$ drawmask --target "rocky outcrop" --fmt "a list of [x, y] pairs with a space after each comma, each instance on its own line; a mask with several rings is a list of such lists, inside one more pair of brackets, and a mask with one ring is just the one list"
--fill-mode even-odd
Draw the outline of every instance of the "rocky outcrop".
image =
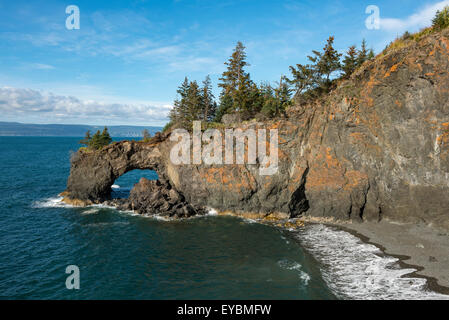
[[164, 179], [163, 168], [163, 164], [160, 160], [161, 154], [157, 144], [147, 144], [131, 141], [114, 143], [104, 148], [100, 151], [89, 151], [81, 150], [73, 154], [71, 160], [71, 172], [68, 181], [68, 189], [69, 197], [76, 199], [97, 203], [110, 199], [111, 187], [116, 179], [127, 172], [136, 169], [149, 169], [161, 173], [161, 179]]
[[128, 199], [114, 199], [106, 202], [106, 204], [114, 206], [121, 210], [129, 211], [133, 211], [143, 215], [156, 215], [161, 217], [178, 218], [188, 218], [197, 215], [202, 215], [206, 213], [205, 209], [201, 207], [194, 207], [185, 201], [184, 197], [174, 189], [167, 183], [163, 183], [159, 180], [149, 180], [143, 177], [134, 187], [131, 191]]
[[[362, 221], [386, 218], [398, 221], [423, 221], [449, 229], [449, 31], [428, 36], [418, 43], [411, 42], [405, 47], [387, 54], [367, 63], [348, 80], [340, 83], [337, 89], [319, 103], [289, 109], [289, 119], [267, 122], [250, 122], [239, 126], [243, 129], [277, 129], [279, 133], [279, 171], [271, 176], [259, 175], [259, 165], [173, 165], [168, 157], [173, 143], [165, 136], [160, 136], [149, 143], [131, 142], [116, 143], [96, 153], [79, 152], [74, 155], [67, 190], [70, 198], [99, 202], [108, 198], [115, 179], [129, 170], [138, 169], [151, 169], [157, 171], [161, 185], [168, 190], [174, 190], [181, 196], [183, 205], [190, 204], [193, 208], [212, 207], [217, 209], [263, 216], [273, 212], [286, 214], [292, 217], [305, 215]], [[141, 182], [133, 200], [145, 208], [158, 199], [145, 196], [145, 189], [154, 190], [156, 183]]]

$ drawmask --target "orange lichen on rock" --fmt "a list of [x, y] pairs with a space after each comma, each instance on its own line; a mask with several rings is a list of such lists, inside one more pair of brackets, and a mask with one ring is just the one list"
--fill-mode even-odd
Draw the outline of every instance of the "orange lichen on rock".
[[386, 78], [390, 76], [391, 74], [392, 73], [397, 71], [400, 64], [401, 63], [396, 63], [398, 64], [393, 65], [385, 75], [384, 78]]
[[368, 180], [368, 175], [359, 171], [350, 170], [345, 173], [346, 182], [343, 188], [348, 191], [360, 186], [362, 186], [366, 184]]

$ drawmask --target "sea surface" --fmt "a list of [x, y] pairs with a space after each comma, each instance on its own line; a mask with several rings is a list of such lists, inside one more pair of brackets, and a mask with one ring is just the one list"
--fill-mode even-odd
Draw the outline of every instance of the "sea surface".
[[[426, 279], [408, 276], [414, 269], [401, 269], [396, 258], [386, 256], [377, 248], [344, 231], [320, 225], [311, 225], [299, 231], [284, 230], [238, 218], [217, 216], [213, 214], [181, 221], [169, 221], [141, 216], [101, 206], [74, 208], [63, 204], [58, 194], [65, 189], [70, 167], [70, 154], [79, 148], [78, 138], [48, 137], [0, 137], [0, 299], [409, 299], [443, 299], [448, 297], [427, 290]], [[114, 184], [114, 196], [123, 198], [141, 177], [157, 179], [156, 172], [135, 170], [119, 178]], [[66, 267], [74, 264], [80, 269], [80, 290], [66, 289]]]

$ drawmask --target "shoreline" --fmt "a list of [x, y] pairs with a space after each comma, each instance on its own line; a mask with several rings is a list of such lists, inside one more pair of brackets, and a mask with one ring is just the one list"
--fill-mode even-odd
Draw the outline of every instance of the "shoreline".
[[[306, 224], [320, 224], [336, 228], [349, 233], [358, 238], [364, 243], [374, 245], [384, 254], [398, 259], [398, 265], [403, 269], [413, 269], [417, 270], [403, 276], [427, 279], [427, 287], [430, 291], [449, 296], [449, 256], [447, 252], [449, 245], [449, 232], [436, 229], [425, 224], [399, 223], [386, 220], [379, 222], [364, 222], [358, 223], [354, 222], [338, 221], [331, 218], [324, 218], [302, 217], [292, 220], [287, 219], [281, 214], [272, 214], [263, 218], [256, 214], [242, 214], [227, 212], [221, 212], [211, 209], [211, 216], [232, 216], [247, 219], [252, 219], [259, 223], [271, 225], [276, 228], [288, 229], [302, 227]], [[121, 210], [114, 207], [110, 209]], [[85, 209], [86, 206], [79, 206]]]
[[336, 227], [357, 237], [365, 243], [373, 245], [380, 249], [384, 254], [399, 259], [398, 263], [401, 268], [410, 268], [417, 270], [413, 272], [406, 275], [408, 276], [426, 279], [429, 290], [445, 295], [449, 295], [449, 255], [447, 254], [449, 246], [449, 233], [421, 224], [403, 224], [387, 221], [377, 222], [349, 223], [345, 222], [332, 222], [322, 223], [325, 225]]

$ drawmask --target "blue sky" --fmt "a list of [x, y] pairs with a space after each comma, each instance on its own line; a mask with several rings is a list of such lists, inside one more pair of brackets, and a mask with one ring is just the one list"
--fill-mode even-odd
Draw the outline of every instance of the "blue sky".
[[[33, 123], [77, 123], [103, 125], [123, 124], [148, 125], [163, 125], [167, 120], [167, 114], [176, 95], [176, 89], [185, 76], [201, 81], [209, 74], [215, 85], [236, 42], [241, 40], [246, 46], [251, 76], [256, 82], [267, 81], [276, 82], [282, 74], [288, 75], [288, 66], [304, 62], [312, 49], [321, 49], [329, 35], [334, 35], [336, 47], [342, 51], [353, 44], [359, 45], [364, 37], [377, 53], [389, 42], [406, 30], [416, 31], [428, 24], [437, 9], [449, 4], [449, 0], [441, 1], [392, 0], [348, 1], [320, 1], [296, 0], [276, 1], [254, 0], [176, 0], [154, 1], [147, 0], [121, 1], [78, 0], [64, 1], [48, 0], [44, 1], [0, 0], [0, 120]], [[379, 6], [381, 19], [380, 30], [368, 30], [364, 24], [368, 16], [364, 11], [369, 4]], [[68, 5], [77, 5], [80, 10], [80, 30], [67, 30], [65, 24], [68, 15], [64, 12]]]

